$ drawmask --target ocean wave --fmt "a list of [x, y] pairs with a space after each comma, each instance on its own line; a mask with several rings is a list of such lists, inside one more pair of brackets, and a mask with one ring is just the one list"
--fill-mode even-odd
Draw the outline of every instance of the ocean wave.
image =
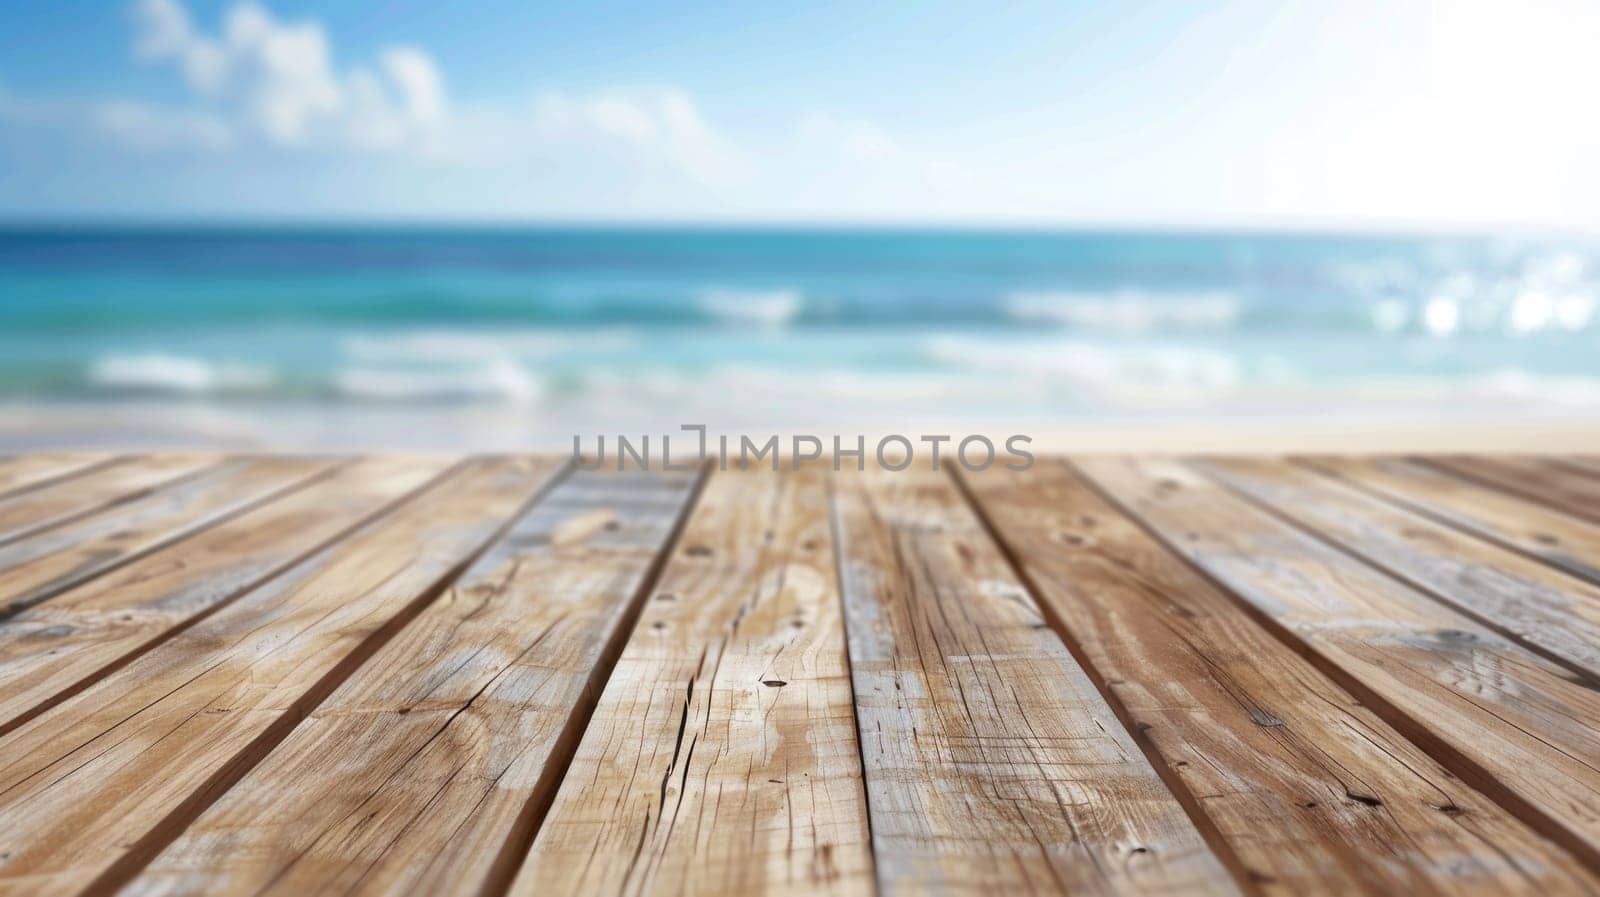
[[1078, 341], [1025, 342], [945, 336], [930, 338], [923, 348], [928, 360], [955, 368], [1011, 375], [1036, 385], [1052, 383], [1067, 386], [1098, 398], [1179, 400], [1223, 394], [1241, 385], [1245, 377], [1239, 360], [1223, 352], [1181, 347], [1147, 345], [1114, 347]]
[[1586, 375], [1541, 373], [1510, 366], [1477, 374], [1454, 377], [1394, 376], [1330, 385], [1328, 389], [1359, 400], [1422, 405], [1535, 408], [1600, 409], [1600, 377]]
[[270, 369], [258, 366], [219, 364], [192, 357], [155, 353], [110, 355], [95, 360], [89, 367], [88, 380], [95, 385], [118, 391], [141, 391], [188, 394], [264, 391], [270, 389], [277, 379]]
[[762, 291], [711, 289], [702, 292], [698, 297], [697, 309], [717, 320], [727, 323], [775, 328], [781, 328], [795, 319], [804, 309], [804, 297], [799, 291], [785, 289]]
[[1012, 293], [1003, 304], [1010, 317], [1022, 321], [1045, 321], [1081, 329], [1127, 333], [1143, 333], [1160, 328], [1203, 329], [1220, 329], [1232, 326], [1240, 315], [1240, 303], [1236, 295], [1223, 291], [1175, 293], [1147, 293], [1132, 289], [1108, 293], [1095, 293], [1064, 291]]
[[337, 394], [350, 399], [404, 402], [421, 402], [451, 400], [491, 400], [517, 405], [533, 405], [545, 398], [547, 391], [543, 382], [520, 366], [508, 359], [500, 359], [478, 366], [464, 369], [423, 371], [364, 367], [344, 369], [335, 373], [334, 384]]
[[1549, 404], [1562, 406], [1592, 408], [1600, 405], [1600, 378], [1591, 376], [1535, 374], [1521, 369], [1506, 368], [1488, 374], [1477, 380], [1476, 389], [1488, 397], [1530, 404]]
[[616, 352], [634, 348], [639, 341], [636, 333], [624, 328], [603, 328], [596, 330], [525, 329], [521, 330], [439, 329], [410, 330], [387, 334], [360, 334], [347, 337], [340, 343], [344, 353], [355, 359], [372, 362], [407, 361], [452, 362], [481, 362], [485, 359], [506, 358], [545, 358], [580, 352]]

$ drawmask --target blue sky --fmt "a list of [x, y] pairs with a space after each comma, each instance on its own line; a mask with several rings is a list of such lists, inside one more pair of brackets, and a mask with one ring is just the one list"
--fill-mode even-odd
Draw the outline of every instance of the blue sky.
[[0, 215], [834, 221], [1212, 226], [1600, 228], [1600, 111], [1592, 93], [1599, 82], [1600, 8], [1586, 0], [1343, 0], [1320, 3], [749, 3], [305, 2], [301, 0], [141, 0], [0, 6]]

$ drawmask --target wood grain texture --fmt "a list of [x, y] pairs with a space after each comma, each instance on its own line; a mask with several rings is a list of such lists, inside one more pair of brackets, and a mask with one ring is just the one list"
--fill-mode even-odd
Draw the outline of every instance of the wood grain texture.
[[90, 681], [107, 669], [284, 569], [440, 473], [447, 467], [443, 460], [376, 458], [359, 461], [300, 489], [24, 611], [0, 623], [0, 734], [51, 700]]
[[864, 894], [872, 891], [871, 863], [823, 470], [811, 469], [792, 474], [762, 470], [714, 472], [624, 650], [511, 894], [520, 895], [661, 894]]
[[1379, 500], [1336, 480], [1277, 459], [1209, 459], [1196, 462], [1198, 467], [1244, 495], [1278, 510], [1283, 517], [1470, 615], [1562, 665], [1600, 687], [1600, 588], [1574, 579], [1546, 565]]
[[557, 465], [520, 459], [484, 459], [470, 462], [401, 508], [244, 597], [0, 739], [0, 893], [61, 893], [116, 884], [131, 876], [268, 751], [376, 648], [433, 598], [546, 482]]
[[115, 462], [117, 456], [91, 453], [42, 453], [34, 454], [0, 456], [0, 498], [9, 498], [20, 492], [39, 488], [44, 485]]
[[990, 472], [966, 476], [968, 486], [1038, 593], [1122, 707], [1125, 721], [1148, 742], [1240, 863], [1247, 883], [1265, 894], [1502, 894], [1531, 888], [1547, 894], [1600, 893], [1600, 883], [1571, 856], [1460, 780], [1250, 618], [1227, 596], [1111, 505], [1065, 464], [1043, 459], [1028, 473]]
[[73, 587], [186, 537], [332, 470], [332, 461], [307, 458], [242, 458], [222, 462], [196, 475], [183, 478], [67, 523], [0, 547], [0, 623]]
[[849, 642], [879, 882], [884, 893], [1233, 893], [1233, 880], [1082, 669], [1055, 634], [947, 475], [925, 470], [839, 474], [837, 508]]
[[1331, 474], [1384, 499], [1503, 546], [1540, 559], [1568, 573], [1600, 586], [1600, 526], [1549, 508], [1534, 501], [1402, 459], [1384, 458], [1314, 456], [1300, 459], [1300, 463]]
[[1174, 461], [1104, 458], [1078, 462], [1121, 506], [1137, 514], [1173, 548], [1241, 598], [1286, 639], [1319, 660], [1348, 689], [1469, 782], [1596, 868], [1600, 863], [1600, 693], [1570, 678], [1572, 674], [1431, 598], [1317, 540]]
[[1592, 521], [1600, 521], [1600, 478], [1565, 468], [1551, 459], [1526, 456], [1429, 456], [1423, 462], [1451, 473], [1538, 501], [1552, 508]]
[[565, 758], [602, 685], [653, 562], [663, 551], [692, 493], [697, 474], [581, 472], [559, 483], [507, 536], [334, 692], [263, 761], [184, 832], [124, 893], [135, 894], [479, 894], [492, 882], [509, 848], [519, 861], [527, 844], [529, 809], [552, 794]]
[[1550, 459], [1559, 466], [1594, 477], [1600, 477], [1600, 456], [1592, 455], [1567, 455]]
[[137, 499], [166, 484], [181, 480], [217, 463], [218, 459], [200, 455], [165, 455], [129, 458], [90, 470], [78, 476], [63, 478], [0, 501], [0, 545], [49, 529], [119, 502]]
[[1600, 523], [1587, 500], [1600, 478], [1587, 457], [1040, 459], [1029, 473], [711, 471], [653, 473], [568, 470], [565, 459], [164, 456], [0, 457], [0, 515], [11, 514], [13, 538], [0, 542], [0, 601], [22, 600], [0, 623], [0, 894], [366, 893], [471, 895], [941, 893], [1600, 894]]

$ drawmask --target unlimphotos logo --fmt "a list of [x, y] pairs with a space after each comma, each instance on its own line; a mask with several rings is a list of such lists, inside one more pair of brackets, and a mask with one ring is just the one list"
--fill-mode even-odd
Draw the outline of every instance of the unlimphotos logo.
[[[842, 470], [848, 459], [858, 470], [864, 470], [869, 456], [866, 435], [850, 437], [797, 434], [785, 438], [773, 433], [761, 442], [747, 434], [717, 436], [713, 447], [704, 424], [683, 424], [679, 430], [697, 433], [697, 449], [674, 457], [670, 434], [659, 434], [659, 469], [673, 471], [691, 470], [714, 457], [723, 471], [731, 465], [748, 468], [767, 462], [774, 471], [781, 470], [785, 446], [791, 470], [830, 455], [833, 470]], [[876, 439], [871, 456], [883, 470], [903, 471], [925, 457], [935, 471], [952, 459], [968, 472], [981, 472], [1003, 460], [1007, 470], [1027, 471], [1034, 463], [1034, 455], [1025, 448], [1033, 439], [1020, 433], [1003, 438], [1003, 455], [989, 436], [974, 434], [957, 439], [949, 434], [926, 434], [915, 436], [891, 434]], [[652, 470], [651, 437], [647, 433], [635, 438], [617, 433], [611, 456], [616, 469]], [[606, 435], [596, 434], [592, 451], [586, 452], [582, 435], [573, 435], [573, 460], [579, 469], [600, 470], [608, 464]]]

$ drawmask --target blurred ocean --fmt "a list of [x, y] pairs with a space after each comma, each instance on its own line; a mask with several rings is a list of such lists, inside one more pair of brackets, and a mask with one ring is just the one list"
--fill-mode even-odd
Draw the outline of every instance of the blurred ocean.
[[738, 427], [865, 419], [884, 429], [912, 419], [1050, 421], [1109, 415], [1305, 413], [1334, 408], [1456, 413], [1482, 409], [1600, 410], [1600, 247], [1592, 243], [1488, 238], [876, 230], [329, 228], [90, 229], [0, 229], [0, 404], [14, 408], [125, 403], [231, 408], [471, 405], [576, 426], [643, 427], [692, 422]]

